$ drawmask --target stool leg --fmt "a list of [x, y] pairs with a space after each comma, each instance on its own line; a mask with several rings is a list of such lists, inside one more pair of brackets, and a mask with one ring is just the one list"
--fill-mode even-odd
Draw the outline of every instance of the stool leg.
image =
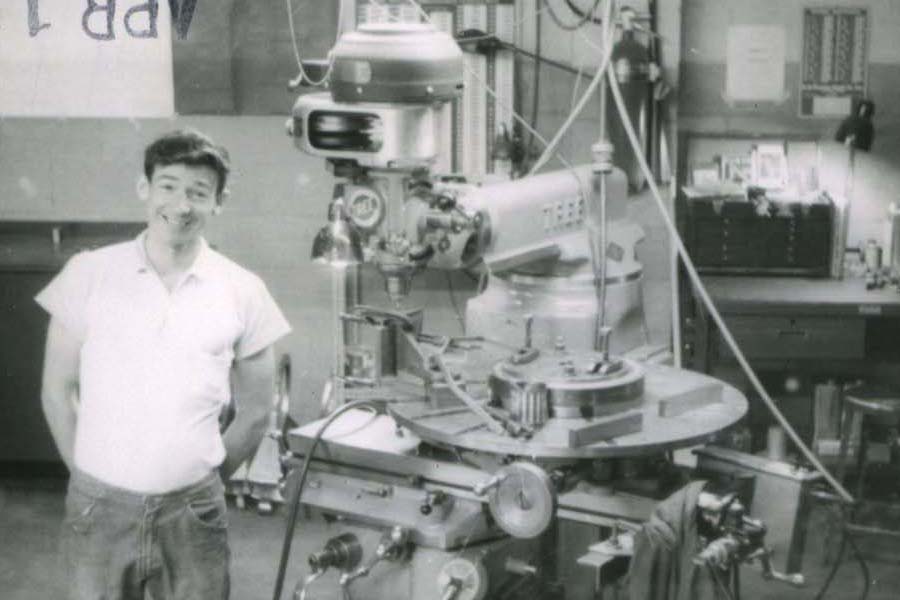
[[840, 428], [841, 433], [839, 454], [838, 461], [838, 465], [837, 480], [843, 484], [846, 472], [846, 462], [849, 442], [852, 431], [852, 418], [853, 412], [846, 407], [844, 407]]
[[891, 426], [888, 432], [889, 448], [889, 461], [891, 465], [896, 465], [900, 459], [900, 433], [896, 426]]
[[861, 500], [863, 495], [866, 465], [866, 458], [868, 442], [867, 419], [864, 412], [861, 417], [860, 430], [860, 436], [857, 460], [857, 468], [858, 478], [856, 494], [857, 500]]

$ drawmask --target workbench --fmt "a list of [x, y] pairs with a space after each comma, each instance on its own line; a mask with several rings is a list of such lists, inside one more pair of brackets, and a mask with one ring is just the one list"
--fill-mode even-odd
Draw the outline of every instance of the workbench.
[[[702, 280], [714, 302], [748, 360], [760, 376], [763, 383], [801, 434], [809, 440], [813, 434], [812, 389], [816, 384], [831, 381], [838, 383], [865, 380], [900, 385], [900, 294], [891, 286], [868, 291], [862, 278], [822, 279], [789, 277], [705, 276]], [[758, 431], [770, 421], [751, 389], [736, 360], [696, 293], [684, 279], [680, 295], [683, 366], [726, 380], [744, 391], [751, 400], [750, 423], [754, 431], [755, 446], [759, 446]]]

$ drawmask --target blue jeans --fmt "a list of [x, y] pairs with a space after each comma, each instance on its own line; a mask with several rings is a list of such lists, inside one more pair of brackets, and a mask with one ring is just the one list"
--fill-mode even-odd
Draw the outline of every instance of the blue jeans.
[[229, 594], [229, 570], [230, 553], [227, 542], [227, 523], [223, 484], [215, 472], [196, 484], [167, 494], [144, 495], [108, 485], [76, 469], [70, 478], [60, 542], [63, 559], [66, 568], [69, 599], [77, 600], [226, 600]]

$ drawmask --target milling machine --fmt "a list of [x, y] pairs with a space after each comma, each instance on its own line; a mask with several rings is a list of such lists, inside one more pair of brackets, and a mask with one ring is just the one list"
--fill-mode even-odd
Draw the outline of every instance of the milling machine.
[[[589, 556], [589, 546], [646, 521], [657, 502], [686, 481], [670, 459], [674, 449], [705, 442], [738, 421], [748, 409], [745, 397], [733, 387], [703, 375], [632, 358], [622, 351], [637, 344], [626, 332], [640, 307], [641, 266], [634, 253], [643, 232], [626, 218], [627, 178], [611, 165], [609, 144], [598, 143], [594, 164], [510, 181], [478, 184], [432, 172], [447, 103], [462, 87], [462, 54], [453, 39], [425, 24], [367, 25], [343, 36], [332, 50], [331, 92], [300, 95], [288, 125], [298, 149], [325, 158], [337, 180], [327, 223], [315, 240], [312, 257], [343, 265], [356, 262], [374, 266], [384, 276], [388, 306], [351, 305], [341, 314], [343, 355], [335, 376], [345, 384], [343, 403], [328, 417], [288, 432], [297, 497], [314, 515], [304, 522], [300, 536], [309, 562], [309, 576], [297, 582], [294, 598], [396, 598], [478, 600], [482, 598], [593, 598], [607, 572]], [[457, 338], [423, 330], [422, 310], [404, 308], [412, 277], [423, 269], [481, 269], [487, 284], [466, 306], [466, 336]], [[285, 543], [280, 579], [290, 550], [295, 506]]]

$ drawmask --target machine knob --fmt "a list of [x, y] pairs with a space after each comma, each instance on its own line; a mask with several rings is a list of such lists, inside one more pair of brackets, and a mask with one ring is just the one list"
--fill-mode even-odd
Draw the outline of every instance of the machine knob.
[[308, 563], [313, 572], [323, 572], [332, 567], [347, 571], [357, 567], [362, 557], [362, 549], [356, 536], [351, 533], [345, 533], [328, 540], [322, 550], [311, 554], [308, 558]]
[[442, 567], [437, 579], [438, 588], [440, 592], [442, 600], [481, 600], [486, 596], [488, 589], [488, 572], [480, 560], [464, 556], [459, 556], [451, 560]]
[[534, 566], [522, 560], [511, 557], [508, 557], [504, 566], [505, 571], [520, 576], [536, 576], [538, 573], [538, 569]]

